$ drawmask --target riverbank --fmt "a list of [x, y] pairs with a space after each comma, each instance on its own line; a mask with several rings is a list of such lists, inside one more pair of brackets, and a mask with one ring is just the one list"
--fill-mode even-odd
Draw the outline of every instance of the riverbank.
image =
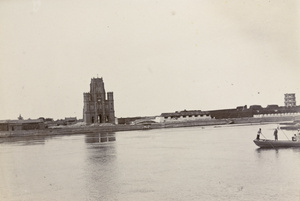
[[224, 125], [229, 124], [233, 125], [244, 124], [253, 124], [276, 123], [285, 122], [289, 121], [293, 121], [295, 119], [292, 117], [272, 117], [268, 118], [247, 118], [225, 119], [217, 120], [215, 119], [203, 121], [187, 121], [183, 122], [163, 123], [155, 123], [147, 125], [113, 125], [101, 124], [91, 125], [69, 126], [64, 126], [53, 128], [44, 129], [36, 130], [28, 130], [6, 131], [0, 131], [0, 138], [12, 137], [33, 136], [42, 136], [63, 135], [86, 134], [98, 133], [103, 132], [113, 132], [126, 131], [141, 130], [154, 129], [175, 128], [186, 127], [203, 126]]
[[220, 125], [229, 123], [227, 120], [211, 120], [209, 121], [197, 121], [189, 122], [167, 123], [169, 124], [161, 123], [157, 123], [146, 125], [112, 125], [103, 124], [105, 125], [99, 124], [90, 125], [72, 126], [63, 126], [52, 128], [36, 130], [28, 130], [6, 131], [0, 131], [0, 137], [11, 137], [34, 136], [66, 135], [81, 134], [87, 134], [105, 132], [111, 132], [128, 131], [139, 130], [158, 129], [167, 128], [188, 127], [197, 126]]

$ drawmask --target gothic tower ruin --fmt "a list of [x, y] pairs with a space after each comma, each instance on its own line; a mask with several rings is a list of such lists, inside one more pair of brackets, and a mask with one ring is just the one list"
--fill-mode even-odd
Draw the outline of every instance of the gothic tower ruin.
[[107, 100], [104, 85], [103, 79], [101, 78], [93, 78], [91, 79], [90, 88], [90, 92], [88, 93], [83, 93], [84, 98], [83, 117], [84, 122], [88, 124], [97, 123], [115, 123], [114, 102], [113, 96], [113, 92], [108, 92], [107, 95]]

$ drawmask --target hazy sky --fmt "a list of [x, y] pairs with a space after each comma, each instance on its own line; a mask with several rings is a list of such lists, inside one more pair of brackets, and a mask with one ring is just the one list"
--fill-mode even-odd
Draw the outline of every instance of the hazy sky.
[[130, 0], [124, 1], [102, 0], [0, 0], [0, 119], [16, 119], [20, 114], [25, 118], [51, 117], [55, 119], [74, 116], [82, 119], [83, 103], [83, 92], [88, 92], [91, 77], [103, 77], [106, 91], [114, 91], [116, 117], [159, 115], [163, 112], [171, 112], [181, 110], [206, 110], [232, 108], [237, 106], [259, 104], [265, 107], [269, 104], [284, 105], [284, 93], [296, 93], [298, 106], [300, 101], [300, 30], [300, 3], [296, 0], [197, 0], [193, 1], [185, 0], [178, 1], [174, 0]]

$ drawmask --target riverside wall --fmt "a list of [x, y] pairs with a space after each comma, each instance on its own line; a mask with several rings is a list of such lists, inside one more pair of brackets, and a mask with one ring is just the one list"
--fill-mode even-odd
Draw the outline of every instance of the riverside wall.
[[231, 124], [252, 124], [273, 123], [277, 123], [289, 121], [293, 121], [295, 117], [266, 117], [262, 118], [244, 118], [222, 119], [215, 119], [199, 121], [189, 121], [162, 123], [158, 123], [146, 125], [104, 125], [98, 124], [100, 125], [79, 126], [77, 127], [67, 126], [59, 128], [52, 128], [36, 130], [29, 130], [7, 131], [0, 131], [0, 138], [11, 137], [34, 136], [41, 136], [64, 135], [85, 134], [89, 134], [105, 132], [113, 132], [126, 131], [141, 130], [154, 129], [173, 128], [188, 127], [203, 126], [222, 125]]
[[108, 125], [102, 126], [101, 124], [97, 125], [76, 127], [68, 126], [57, 128], [53, 128], [37, 130], [29, 130], [7, 131], [0, 131], [0, 137], [11, 137], [34, 136], [40, 136], [63, 135], [86, 134], [90, 134], [104, 132], [113, 132], [126, 131], [141, 130], [154, 129], [171, 128], [186, 127], [199, 126], [218, 125], [227, 124], [228, 121], [224, 120], [213, 120], [209, 121], [202, 121], [184, 122], [170, 123], [164, 124], [166, 123], [159, 123], [148, 125]]

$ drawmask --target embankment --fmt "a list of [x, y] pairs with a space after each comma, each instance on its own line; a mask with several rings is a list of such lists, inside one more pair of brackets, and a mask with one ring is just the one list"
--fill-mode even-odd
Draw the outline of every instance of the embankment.
[[279, 123], [285, 121], [293, 121], [292, 117], [272, 117], [268, 118], [246, 118], [226, 119], [216, 120], [216, 119], [201, 121], [188, 121], [182, 122], [162, 123], [158, 123], [146, 125], [101, 125], [77, 126], [79, 127], [72, 126], [68, 126], [57, 128], [51, 128], [39, 130], [29, 130], [7, 131], [0, 131], [0, 138], [7, 137], [35, 136], [40, 136], [63, 135], [86, 134], [106, 132], [112, 132], [127, 131], [140, 130], [153, 129], [172, 128], [187, 127], [200, 126], [220, 125], [231, 124], [245, 124], [249, 123], [249, 124], [272, 123]]
[[131, 131], [135, 130], [158, 129], [167, 128], [190, 127], [194, 126], [198, 126], [219, 125], [226, 124], [229, 122], [226, 120], [211, 120], [209, 121], [198, 121], [188, 122], [166, 123], [168, 124], [162, 123], [158, 123], [147, 125], [100, 125], [102, 124], [96, 125], [82, 126], [76, 127], [72, 126], [68, 126], [57, 128], [53, 128], [38, 130], [27, 130], [7, 131], [0, 131], [0, 137], [10, 137], [33, 136], [39, 136], [62, 135], [86, 134], [105, 132]]

